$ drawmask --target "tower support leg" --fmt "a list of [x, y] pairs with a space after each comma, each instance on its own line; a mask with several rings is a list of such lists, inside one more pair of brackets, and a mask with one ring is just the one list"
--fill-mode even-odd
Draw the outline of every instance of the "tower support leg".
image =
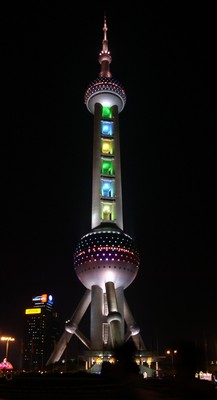
[[91, 344], [92, 350], [98, 350], [103, 348], [103, 342], [102, 338], [103, 330], [102, 326], [103, 320], [102, 310], [103, 306], [103, 293], [102, 289], [98, 286], [97, 285], [93, 285], [91, 289], [91, 334]]
[[126, 333], [125, 340], [126, 342], [132, 335], [132, 340], [133, 340], [137, 350], [145, 350], [145, 346], [142, 338], [140, 334], [140, 328], [137, 326], [129, 307], [127, 303], [125, 297], [124, 299], [124, 317], [128, 328], [128, 332]]
[[105, 284], [106, 290], [107, 299], [108, 307], [108, 315], [107, 320], [110, 326], [110, 330], [112, 346], [114, 349], [122, 345], [124, 341], [123, 333], [121, 328], [122, 322], [122, 317], [119, 311], [115, 288], [113, 282], [108, 282]]
[[[80, 321], [87, 309], [90, 303], [91, 299], [91, 293], [89, 289], [87, 289], [83, 297], [80, 302], [71, 318], [66, 324], [65, 330], [60, 339], [55, 347], [53, 352], [48, 360], [46, 364], [47, 365], [57, 362], [61, 357], [66, 347], [72, 336], [76, 331], [78, 327], [78, 325]], [[83, 343], [85, 343], [85, 339], [83, 336]], [[88, 340], [86, 340], [87, 345], [88, 344]]]

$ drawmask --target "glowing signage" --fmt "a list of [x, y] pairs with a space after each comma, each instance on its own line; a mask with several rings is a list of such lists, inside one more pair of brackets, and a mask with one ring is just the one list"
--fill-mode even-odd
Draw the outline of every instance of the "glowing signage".
[[36, 301], [42, 302], [44, 302], [42, 303], [47, 302], [47, 294], [42, 294], [42, 295], [34, 297], [32, 300], [33, 301], [37, 302]]
[[38, 296], [37, 296], [33, 298], [32, 299], [33, 302], [47, 303], [48, 301], [48, 303], [53, 304], [53, 299], [52, 295], [43, 294]]
[[196, 372], [195, 377], [201, 379], [201, 380], [205, 380], [212, 381], [212, 373], [205, 373], [201, 371], [200, 370], [199, 374], [197, 373]]
[[25, 310], [25, 314], [40, 314], [41, 312], [41, 308], [30, 308], [32, 309], [27, 309]]
[[42, 303], [47, 302], [47, 294], [43, 294], [42, 296], [41, 294], [41, 302], [44, 302]]

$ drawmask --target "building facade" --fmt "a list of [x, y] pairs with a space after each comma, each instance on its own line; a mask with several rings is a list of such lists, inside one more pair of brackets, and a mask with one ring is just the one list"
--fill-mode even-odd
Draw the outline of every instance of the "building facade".
[[52, 352], [59, 337], [59, 323], [57, 314], [53, 308], [53, 299], [51, 295], [43, 294], [32, 298], [32, 307], [25, 309], [25, 314], [23, 345], [22, 368], [26, 371], [39, 371], [43, 369], [51, 353]]

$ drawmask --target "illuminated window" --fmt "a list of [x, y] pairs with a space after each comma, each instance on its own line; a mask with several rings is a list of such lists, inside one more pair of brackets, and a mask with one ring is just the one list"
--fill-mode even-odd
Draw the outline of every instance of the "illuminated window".
[[113, 154], [113, 141], [109, 140], [111, 141], [107, 140], [102, 140], [102, 153], [105, 154]]
[[102, 159], [101, 164], [101, 173], [104, 174], [109, 175], [113, 175], [115, 174], [114, 169], [114, 165], [113, 160], [108, 160]]
[[[107, 323], [103, 323], [102, 328], [103, 332], [102, 335], [104, 344], [107, 344], [108, 343], [109, 335], [109, 324]], [[104, 314], [107, 315], [109, 314]]]
[[102, 107], [102, 117], [111, 118], [112, 118], [112, 114], [111, 109], [110, 107]]
[[102, 180], [101, 183], [101, 192], [102, 196], [111, 197], [115, 196], [114, 195], [114, 182], [112, 181], [106, 180]]
[[112, 219], [111, 217], [112, 215], [110, 207], [106, 206], [104, 206], [103, 209], [102, 219], [106, 221], [110, 221]]
[[114, 221], [115, 219], [114, 204], [112, 204], [101, 202], [101, 219], [104, 221]]
[[101, 133], [106, 136], [112, 136], [113, 134], [113, 123], [111, 122], [105, 121], [101, 121]]

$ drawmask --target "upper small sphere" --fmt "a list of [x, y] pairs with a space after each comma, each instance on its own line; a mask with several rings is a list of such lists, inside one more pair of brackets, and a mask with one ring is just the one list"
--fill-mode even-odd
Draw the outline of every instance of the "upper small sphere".
[[90, 83], [85, 93], [84, 101], [89, 111], [94, 114], [95, 103], [100, 103], [102, 106], [109, 107], [117, 105], [119, 114], [122, 111], [126, 103], [126, 96], [125, 91], [121, 85], [118, 81], [111, 78], [105, 77], [101, 77]]

